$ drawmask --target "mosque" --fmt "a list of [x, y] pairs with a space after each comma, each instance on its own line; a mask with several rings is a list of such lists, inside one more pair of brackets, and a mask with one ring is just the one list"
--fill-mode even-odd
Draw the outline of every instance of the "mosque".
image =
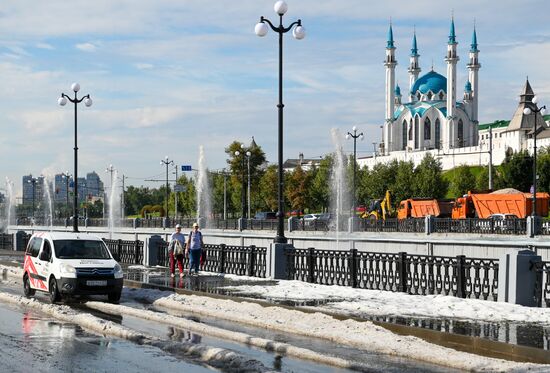
[[494, 164], [500, 164], [504, 159], [506, 152], [524, 150], [532, 151], [535, 119], [538, 123], [537, 136], [537, 146], [550, 146], [550, 130], [546, 121], [549, 117], [543, 117], [541, 113], [523, 114], [523, 108], [534, 106], [531, 101], [534, 96], [530, 83], [526, 81], [517, 110], [512, 119], [508, 121], [503, 120], [481, 125], [478, 120], [479, 86], [478, 74], [481, 67], [475, 26], [472, 33], [467, 66], [468, 80], [459, 86], [465, 87], [458, 102], [457, 64], [459, 60], [454, 20], [452, 18], [448, 39], [445, 60], [447, 66], [446, 77], [432, 69], [424, 75], [420, 75], [421, 71], [415, 30], [413, 36], [408, 68], [409, 85], [407, 94], [403, 98], [400, 86], [396, 84], [395, 71], [397, 64], [392, 27], [390, 23], [387, 39], [384, 65], [386, 74], [385, 95], [385, 120], [382, 126], [382, 141], [376, 153], [372, 156], [357, 159], [358, 165], [371, 167], [377, 163], [395, 160], [413, 161], [417, 166], [428, 152], [440, 159], [443, 169], [450, 169], [462, 164], [471, 165], [488, 165], [490, 152]]

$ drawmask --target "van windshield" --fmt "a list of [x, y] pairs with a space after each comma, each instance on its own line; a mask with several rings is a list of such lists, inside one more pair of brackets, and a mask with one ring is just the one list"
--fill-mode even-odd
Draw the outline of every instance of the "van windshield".
[[54, 240], [54, 244], [55, 256], [60, 259], [110, 259], [111, 257], [105, 245], [102, 241], [90, 240]]

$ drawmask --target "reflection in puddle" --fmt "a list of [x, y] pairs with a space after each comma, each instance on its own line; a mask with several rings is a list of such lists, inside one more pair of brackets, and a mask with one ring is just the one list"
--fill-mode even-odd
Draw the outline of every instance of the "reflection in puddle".
[[[505, 322], [484, 322], [437, 318], [427, 318], [391, 316], [375, 316], [359, 313], [353, 313], [349, 315], [359, 318], [427, 329], [443, 332], [482, 338], [494, 341], [543, 349], [550, 350], [550, 326], [533, 323]], [[243, 279], [226, 278], [222, 275], [204, 273], [197, 276], [188, 276], [171, 278], [167, 271], [155, 270], [154, 272], [142, 271], [128, 271], [125, 275], [128, 279], [160, 286], [225, 295], [256, 299], [288, 306], [306, 306], [310, 307], [321, 306], [342, 301], [338, 299], [309, 299], [305, 300], [273, 298], [263, 295], [245, 293], [235, 288], [241, 285], [258, 284], [258, 281]], [[265, 286], [275, 286], [278, 281], [267, 280], [260, 282]]]

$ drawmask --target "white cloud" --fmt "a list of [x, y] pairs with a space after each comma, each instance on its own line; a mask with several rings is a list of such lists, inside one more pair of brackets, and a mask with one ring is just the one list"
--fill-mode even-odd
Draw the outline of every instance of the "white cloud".
[[79, 43], [81, 44], [76, 44], [76, 48], [85, 52], [94, 52], [97, 50], [97, 46], [91, 43]]
[[133, 65], [140, 70], [149, 70], [153, 68], [154, 66], [153, 64], [147, 63], [137, 63]]

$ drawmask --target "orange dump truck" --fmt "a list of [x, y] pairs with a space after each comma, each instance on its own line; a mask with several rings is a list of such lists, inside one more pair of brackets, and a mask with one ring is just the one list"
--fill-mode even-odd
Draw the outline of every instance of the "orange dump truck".
[[398, 208], [398, 219], [415, 218], [420, 218], [431, 215], [442, 218], [451, 217], [452, 206], [454, 202], [446, 200], [442, 200], [423, 198], [412, 198], [401, 201]]
[[[520, 192], [507, 194], [495, 192], [491, 193], [473, 193], [469, 192], [467, 195], [457, 198], [452, 211], [452, 219], [477, 218], [488, 218], [494, 214], [513, 214], [520, 218], [525, 218], [531, 214], [532, 210], [532, 194]], [[538, 216], [548, 216], [550, 196], [548, 193], [536, 193], [536, 208]]]

